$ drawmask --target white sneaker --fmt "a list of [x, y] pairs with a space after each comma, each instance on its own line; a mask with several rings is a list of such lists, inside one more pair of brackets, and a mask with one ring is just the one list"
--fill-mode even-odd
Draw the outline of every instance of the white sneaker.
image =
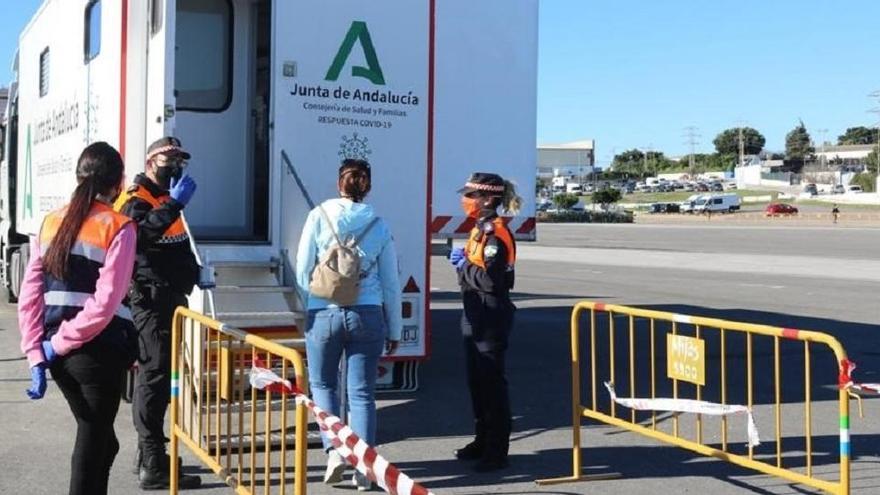
[[343, 478], [343, 474], [345, 470], [345, 461], [341, 454], [332, 449], [328, 454], [327, 464], [323, 480], [325, 484], [335, 484], [341, 482]]
[[359, 492], [364, 492], [369, 491], [373, 488], [373, 483], [364, 475], [357, 471], [356, 471], [352, 478], [352, 484], [356, 487]]

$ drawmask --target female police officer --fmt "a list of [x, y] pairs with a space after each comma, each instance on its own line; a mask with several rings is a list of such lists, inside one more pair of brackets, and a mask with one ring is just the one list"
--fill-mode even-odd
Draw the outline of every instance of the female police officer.
[[461, 323], [464, 342], [467, 375], [475, 421], [475, 440], [454, 453], [460, 460], [478, 460], [473, 469], [482, 472], [506, 468], [511, 424], [511, 417], [505, 370], [505, 355], [515, 309], [509, 294], [514, 285], [515, 243], [512, 235], [497, 211], [500, 206], [508, 213], [517, 214], [522, 200], [516, 194], [514, 184], [493, 173], [474, 173], [461, 191], [463, 211], [476, 222], [465, 248], [455, 248], [450, 255], [450, 260], [457, 270], [462, 293], [464, 310]]

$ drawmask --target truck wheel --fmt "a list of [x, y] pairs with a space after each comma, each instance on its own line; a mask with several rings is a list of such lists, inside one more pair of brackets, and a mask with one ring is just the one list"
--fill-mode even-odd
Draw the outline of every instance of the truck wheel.
[[733, 206], [730, 206], [728, 210], [728, 213], [734, 213], [736, 210], [737, 209]]
[[10, 287], [8, 297], [11, 302], [16, 302], [19, 297], [23, 279], [29, 259], [29, 244], [25, 243], [12, 253], [10, 260]]

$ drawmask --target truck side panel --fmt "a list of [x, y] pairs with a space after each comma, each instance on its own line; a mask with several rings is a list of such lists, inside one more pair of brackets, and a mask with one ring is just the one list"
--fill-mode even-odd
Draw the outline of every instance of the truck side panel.
[[435, 148], [432, 230], [435, 237], [465, 237], [469, 229], [456, 192], [472, 171], [496, 172], [516, 183], [520, 194], [525, 201], [523, 209], [509, 224], [519, 239], [534, 239], [535, 187], [537, 161], [536, 140], [538, 2], [534, 0], [445, 0], [437, 2]]
[[44, 5], [21, 36], [19, 50], [19, 152], [16, 228], [20, 234], [35, 235], [46, 213], [65, 204], [76, 185], [75, 172], [76, 161], [84, 146], [95, 141], [105, 141], [118, 148], [119, 140], [119, 95], [121, 16], [121, 2], [100, 1], [100, 50], [92, 60], [86, 60], [84, 43], [88, 0], [53, 0]]

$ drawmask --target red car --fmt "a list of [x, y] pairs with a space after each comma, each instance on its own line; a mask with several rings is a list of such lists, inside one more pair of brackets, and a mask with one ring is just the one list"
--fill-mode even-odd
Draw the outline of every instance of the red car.
[[792, 205], [781, 203], [775, 203], [767, 206], [765, 210], [765, 216], [775, 216], [790, 215], [794, 215], [798, 214], [798, 209]]

